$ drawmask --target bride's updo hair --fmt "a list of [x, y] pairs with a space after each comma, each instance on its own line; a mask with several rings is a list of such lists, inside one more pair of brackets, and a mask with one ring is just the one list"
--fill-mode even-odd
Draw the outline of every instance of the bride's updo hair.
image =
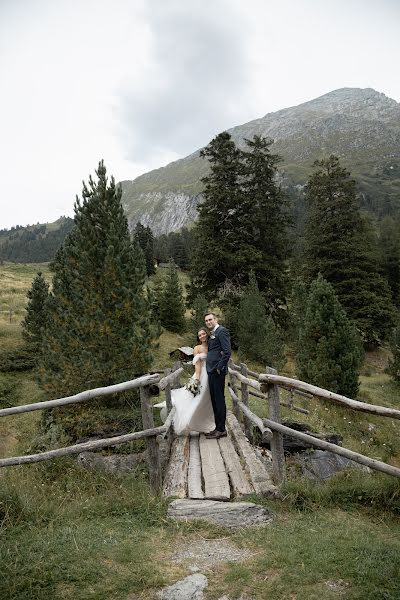
[[208, 340], [209, 336], [209, 333], [206, 328], [201, 327], [201, 328], [198, 329], [197, 338], [197, 342], [200, 344], [202, 343], [200, 339], [199, 340], [199, 336], [198, 334], [200, 331], [204, 331], [206, 333], [207, 337]]

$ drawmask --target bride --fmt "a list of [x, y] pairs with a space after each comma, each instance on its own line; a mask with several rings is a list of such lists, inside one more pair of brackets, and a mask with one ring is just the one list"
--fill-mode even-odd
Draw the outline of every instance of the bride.
[[173, 422], [175, 433], [179, 435], [187, 434], [191, 431], [204, 432], [209, 432], [215, 429], [215, 421], [209, 389], [208, 378], [205, 365], [208, 349], [208, 334], [206, 330], [202, 328], [198, 331], [197, 338], [199, 343], [194, 349], [194, 355], [193, 364], [195, 367], [195, 372], [193, 378], [200, 382], [200, 392], [195, 396], [188, 390], [184, 387], [177, 389], [171, 391], [172, 404], [175, 408], [175, 414], [173, 418]]

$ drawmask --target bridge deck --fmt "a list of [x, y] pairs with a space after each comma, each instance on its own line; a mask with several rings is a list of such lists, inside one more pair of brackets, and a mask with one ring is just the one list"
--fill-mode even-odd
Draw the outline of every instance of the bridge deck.
[[269, 495], [274, 495], [278, 492], [271, 479], [271, 468], [259, 458], [245, 436], [238, 421], [232, 413], [228, 411], [227, 420], [227, 428], [228, 436], [218, 440], [205, 438], [204, 434], [192, 433], [188, 436], [178, 436], [173, 441], [170, 459], [164, 479], [163, 492], [165, 496], [174, 496], [180, 498], [223, 500], [229, 501], [231, 498], [249, 495], [253, 493]]

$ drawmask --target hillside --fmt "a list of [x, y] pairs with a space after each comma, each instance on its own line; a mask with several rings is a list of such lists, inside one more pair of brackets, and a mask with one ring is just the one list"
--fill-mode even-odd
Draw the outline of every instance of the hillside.
[[[343, 88], [297, 106], [267, 114], [263, 117], [228, 130], [237, 144], [242, 146], [244, 138], [251, 138], [256, 134], [273, 139], [272, 151], [281, 155], [283, 159], [280, 167], [284, 186], [303, 185], [311, 171], [314, 160], [333, 153], [339, 156], [358, 182], [364, 208], [380, 217], [397, 211], [400, 207], [400, 104], [373, 89]], [[196, 218], [196, 207], [201, 197], [202, 186], [200, 179], [207, 171], [207, 163], [200, 158], [198, 150], [185, 158], [140, 176], [134, 180], [121, 182], [123, 191], [123, 203], [132, 229], [138, 220], [151, 227], [156, 234], [167, 233], [189, 224]]]
[[73, 219], [66, 217], [60, 217], [57, 221], [50, 223], [31, 225], [25, 227], [17, 226], [10, 229], [4, 229], [0, 231], [0, 260], [12, 261], [22, 263], [27, 263], [50, 262], [54, 257], [56, 252], [63, 242], [65, 237], [71, 230], [74, 223]]

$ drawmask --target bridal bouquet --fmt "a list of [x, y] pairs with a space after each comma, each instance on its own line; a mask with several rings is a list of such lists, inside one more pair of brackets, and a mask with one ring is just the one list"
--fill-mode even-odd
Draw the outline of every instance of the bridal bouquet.
[[196, 379], [192, 378], [191, 378], [185, 386], [185, 388], [195, 396], [199, 394], [200, 392], [200, 381]]

